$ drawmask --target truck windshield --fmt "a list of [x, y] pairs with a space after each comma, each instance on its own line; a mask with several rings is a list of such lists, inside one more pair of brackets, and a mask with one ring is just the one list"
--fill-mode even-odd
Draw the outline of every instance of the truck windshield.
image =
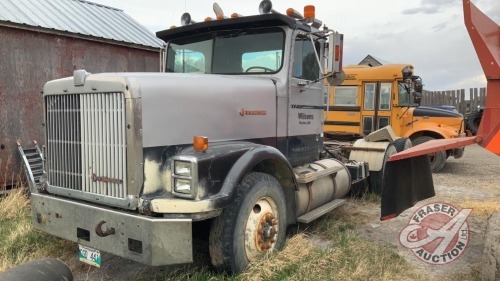
[[187, 73], [225, 74], [276, 73], [281, 69], [283, 63], [284, 33], [282, 29], [276, 28], [266, 28], [263, 29], [221, 31], [191, 36], [173, 40], [169, 44], [167, 49], [166, 68], [166, 72]]

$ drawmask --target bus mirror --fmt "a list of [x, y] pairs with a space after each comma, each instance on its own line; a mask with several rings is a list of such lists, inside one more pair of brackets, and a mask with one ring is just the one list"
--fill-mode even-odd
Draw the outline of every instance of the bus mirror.
[[334, 73], [328, 76], [327, 79], [328, 82], [330, 86], [337, 86], [342, 84], [345, 79], [345, 75], [344, 71], [339, 71], [341, 72]]
[[419, 106], [420, 106], [422, 98], [422, 94], [421, 90], [420, 92], [416, 91], [414, 91], [412, 92], [413, 96], [413, 103], [418, 105]]
[[414, 82], [414, 87], [416, 92], [422, 93], [423, 91], [423, 84], [421, 79], [416, 79]]

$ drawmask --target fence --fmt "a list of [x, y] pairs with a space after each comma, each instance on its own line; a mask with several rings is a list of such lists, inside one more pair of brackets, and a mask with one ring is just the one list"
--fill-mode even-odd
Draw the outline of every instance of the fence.
[[485, 99], [486, 95], [486, 88], [470, 88], [467, 97], [465, 89], [456, 90], [438, 91], [428, 91], [424, 90], [421, 105], [444, 105], [455, 106], [460, 113], [464, 115], [474, 110], [479, 106], [484, 106]]

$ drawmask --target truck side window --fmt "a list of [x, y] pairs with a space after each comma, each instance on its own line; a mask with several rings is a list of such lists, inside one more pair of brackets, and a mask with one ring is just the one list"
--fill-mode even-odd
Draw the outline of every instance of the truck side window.
[[374, 110], [375, 98], [376, 83], [366, 83], [364, 89], [364, 110]]
[[358, 102], [357, 95], [357, 86], [336, 86], [335, 88], [334, 101], [333, 105], [344, 106], [357, 106]]
[[319, 67], [316, 56], [315, 51], [317, 51], [319, 55], [319, 45], [317, 41], [314, 47], [309, 38], [307, 37], [298, 36], [295, 41], [294, 48], [293, 75], [293, 77], [308, 80], [315, 80], [319, 78]]
[[380, 92], [380, 96], [379, 109], [382, 110], [390, 110], [391, 104], [391, 90], [392, 84], [390, 83], [381, 83]]

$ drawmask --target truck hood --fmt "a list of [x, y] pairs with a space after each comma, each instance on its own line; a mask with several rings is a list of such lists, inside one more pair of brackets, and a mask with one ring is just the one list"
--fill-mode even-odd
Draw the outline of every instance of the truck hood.
[[191, 144], [194, 136], [207, 136], [210, 141], [218, 141], [263, 139], [276, 137], [276, 88], [273, 81], [269, 78], [250, 76], [235, 76], [207, 74], [153, 73], [124, 73], [112, 75], [120, 76], [126, 79], [133, 98], [137, 98], [141, 107], [142, 117], [142, 135], [143, 147], [153, 147], [184, 144]]

